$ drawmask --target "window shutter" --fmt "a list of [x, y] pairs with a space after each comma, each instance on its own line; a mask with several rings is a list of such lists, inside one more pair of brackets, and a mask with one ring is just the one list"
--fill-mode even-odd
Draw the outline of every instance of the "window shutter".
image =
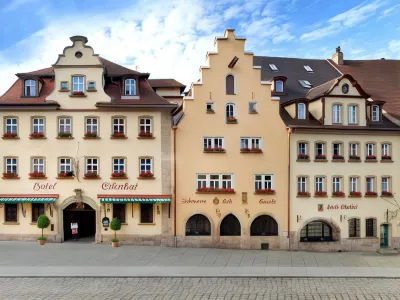
[[234, 76], [232, 75], [228, 75], [226, 78], [226, 94], [230, 95], [234, 95]]

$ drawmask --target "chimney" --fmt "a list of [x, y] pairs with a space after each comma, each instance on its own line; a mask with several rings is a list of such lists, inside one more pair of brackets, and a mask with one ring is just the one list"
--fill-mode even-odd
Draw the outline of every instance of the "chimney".
[[339, 45], [336, 49], [336, 52], [333, 54], [332, 59], [335, 63], [339, 65], [343, 65], [344, 63], [343, 56], [343, 52], [342, 54], [341, 49]]

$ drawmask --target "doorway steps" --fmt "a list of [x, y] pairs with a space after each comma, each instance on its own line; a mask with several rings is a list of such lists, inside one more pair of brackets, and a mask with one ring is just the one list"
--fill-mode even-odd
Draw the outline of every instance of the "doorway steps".
[[399, 250], [398, 249], [390, 248], [380, 248], [377, 252], [381, 254], [382, 255], [396, 255], [400, 254]]

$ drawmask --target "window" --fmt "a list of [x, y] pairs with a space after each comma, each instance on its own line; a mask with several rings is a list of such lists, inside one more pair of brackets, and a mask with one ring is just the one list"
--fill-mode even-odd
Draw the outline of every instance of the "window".
[[141, 203], [140, 206], [141, 211], [140, 220], [141, 223], [153, 223], [153, 204], [147, 203]]
[[96, 89], [95, 82], [93, 81], [89, 81], [88, 85], [88, 89], [91, 90], [95, 90]]
[[351, 124], [357, 124], [357, 106], [355, 105], [350, 105], [348, 108], [348, 123]]
[[61, 84], [61, 90], [68, 90], [68, 82], [66, 81], [62, 81]]
[[325, 178], [320, 176], [319, 176], [315, 178], [315, 191], [318, 192], [323, 192], [325, 191], [324, 184]]
[[44, 204], [42, 203], [32, 203], [32, 222], [35, 223], [36, 223], [39, 217], [39, 216], [44, 215]]
[[273, 175], [255, 175], [255, 191], [259, 190], [268, 189], [272, 189], [273, 187]]
[[246, 149], [252, 150], [252, 149], [256, 150], [257, 149], [261, 149], [261, 138], [249, 138], [245, 137], [247, 138], [241, 138], [241, 150]]
[[152, 119], [150, 118], [140, 118], [139, 121], [139, 129], [140, 133], [147, 133], [151, 134], [152, 132]]
[[35, 157], [31, 159], [32, 167], [32, 172], [35, 173], [45, 173], [45, 162], [44, 158], [35, 158]]
[[298, 103], [297, 106], [297, 119], [306, 119], [306, 105], [303, 103]]
[[371, 115], [372, 121], [379, 121], [380, 119], [380, 109], [379, 105], [372, 105], [372, 110]]
[[125, 95], [129, 95], [131, 96], [136, 95], [136, 80], [134, 79], [126, 79], [125, 82]]
[[125, 118], [113, 118], [113, 133], [125, 133]]
[[332, 182], [332, 191], [335, 192], [340, 192], [341, 190], [341, 177], [333, 177]]
[[367, 157], [371, 157], [371, 158], [375, 155], [374, 152], [375, 152], [374, 149], [374, 144], [370, 143], [367, 143], [366, 146], [366, 153]]
[[341, 156], [342, 150], [341, 152], [342, 144], [340, 143], [333, 143], [333, 156]]
[[324, 155], [325, 157], [325, 146], [324, 148], [325, 144], [323, 143], [316, 143], [315, 145], [315, 149], [316, 157], [321, 157], [321, 159]]
[[307, 177], [298, 177], [297, 183], [298, 189], [298, 193], [302, 193], [307, 192]]
[[214, 107], [214, 103], [212, 102], [207, 102], [206, 105], [206, 112], [213, 113], [215, 112]]
[[377, 235], [377, 224], [376, 219], [368, 218], [370, 219], [366, 219], [366, 237], [376, 237]]
[[389, 158], [389, 157], [391, 158], [390, 144], [386, 143], [384, 143], [381, 145], [382, 149], [382, 154], [381, 152], [382, 158]]
[[348, 220], [349, 226], [349, 237], [360, 237], [360, 219], [355, 218]]
[[367, 177], [366, 180], [366, 192], [369, 193], [374, 192], [375, 190], [375, 178], [373, 177]]
[[18, 122], [17, 118], [6, 118], [5, 121], [5, 133], [12, 133], [16, 135], [17, 135], [18, 131]]
[[73, 76], [72, 78], [73, 92], [84, 92], [85, 89], [84, 84], [84, 77], [82, 76]]
[[228, 119], [233, 117], [234, 119], [235, 115], [235, 105], [232, 103], [230, 103], [226, 105], [226, 118]]
[[239, 221], [236, 216], [232, 215], [234, 214], [228, 214], [222, 221], [220, 227], [220, 236], [240, 236], [241, 234], [241, 226]]
[[350, 182], [350, 193], [354, 192], [358, 192], [359, 191], [358, 186], [358, 178], [356, 177], [350, 177], [349, 184]]
[[153, 173], [152, 166], [152, 158], [140, 158], [140, 173], [144, 173], [148, 172]]
[[253, 236], [278, 236], [278, 225], [275, 219], [270, 216], [266, 215], [262, 215], [253, 220], [250, 230], [250, 235]]
[[16, 174], [18, 173], [17, 166], [18, 161], [17, 158], [5, 158], [5, 173], [11, 173]]
[[[125, 213], [126, 211], [126, 205], [122, 203], [113, 203], [113, 218], [117, 218], [121, 223], [126, 223]], [[132, 203], [131, 205], [133, 205]]]
[[44, 133], [45, 129], [45, 122], [44, 118], [32, 118], [32, 133]]
[[382, 188], [382, 193], [390, 193], [390, 178], [388, 177], [382, 177], [382, 183], [381, 190]]
[[283, 81], [279, 80], [277, 81], [275, 81], [275, 92], [279, 93], [283, 93], [284, 89], [284, 86]]
[[336, 104], [334, 105], [333, 106], [333, 112], [332, 123], [341, 123], [341, 105]]
[[125, 172], [125, 158], [113, 158], [113, 171], [114, 173], [118, 172]]
[[18, 222], [18, 204], [5, 204], [5, 221], [8, 222]]
[[85, 173], [89, 173], [90, 172], [98, 174], [99, 168], [99, 163], [98, 158], [86, 158], [85, 171]]
[[355, 157], [359, 156], [358, 153], [358, 144], [356, 143], [350, 143], [350, 155], [351, 157]]
[[66, 174], [66, 176], [73, 176], [72, 167], [72, 159], [70, 158], [59, 158], [59, 173], [62, 174]]
[[312, 73], [313, 71], [313, 70], [310, 66], [306, 65], [304, 67], [307, 72]]
[[185, 233], [186, 231], [186, 236], [210, 236], [211, 234], [211, 224], [209, 220], [203, 215], [199, 214], [195, 214], [189, 218], [186, 224]]
[[332, 230], [331, 226], [324, 222], [318, 221], [314, 221], [309, 223], [301, 230], [300, 237], [300, 241], [303, 242], [312, 242], [331, 241], [333, 240], [332, 231]]
[[307, 153], [307, 143], [303, 142], [299, 142], [298, 145], [298, 155], [306, 155]]
[[98, 120], [99, 122], [98, 118], [94, 117], [88, 117], [87, 119], [86, 117], [85, 133], [88, 134], [95, 134], [97, 137], [98, 133]]
[[24, 94], [25, 96], [29, 96], [33, 97], [36, 96], [36, 81], [34, 80], [25, 80]]
[[298, 81], [301, 85], [303, 88], [311, 89], [312, 87], [312, 85], [309, 81], [305, 80], [298, 80]]
[[232, 189], [233, 187], [233, 175], [229, 174], [198, 174], [197, 177], [197, 187], [198, 189], [203, 188], [214, 188], [219, 189], [217, 188]]
[[70, 118], [62, 117], [60, 118], [59, 119], [59, 133], [72, 133], [72, 128], [71, 123], [72, 125], [72, 119]]
[[235, 93], [235, 79], [233, 75], [230, 75], [226, 76], [226, 94], [229, 95], [234, 95]]
[[269, 64], [270, 69], [273, 71], [278, 71], [278, 69], [275, 64]]
[[255, 102], [249, 102], [249, 113], [257, 113], [257, 103]]
[[204, 151], [208, 151], [223, 150], [224, 148], [224, 138], [222, 137], [206, 137], [204, 138], [203, 139], [203, 149]]

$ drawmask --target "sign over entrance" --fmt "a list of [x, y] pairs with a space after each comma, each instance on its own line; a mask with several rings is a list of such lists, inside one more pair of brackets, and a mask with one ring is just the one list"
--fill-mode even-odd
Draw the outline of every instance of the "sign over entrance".
[[104, 217], [102, 220], [102, 223], [104, 228], [108, 228], [109, 226], [110, 221], [108, 217]]

